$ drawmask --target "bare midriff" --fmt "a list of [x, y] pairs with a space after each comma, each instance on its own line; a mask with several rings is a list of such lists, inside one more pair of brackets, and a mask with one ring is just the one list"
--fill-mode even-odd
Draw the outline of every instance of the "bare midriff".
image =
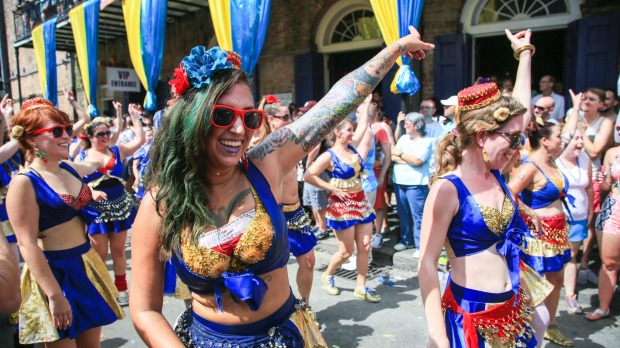
[[66, 222], [48, 229], [39, 233], [39, 237], [38, 244], [41, 249], [45, 251], [64, 250], [70, 249], [81, 245], [86, 242], [85, 227], [84, 221], [79, 216], [75, 216], [74, 218]]
[[495, 244], [482, 252], [466, 256], [450, 258], [451, 270], [451, 280], [457, 284], [472, 289], [492, 293], [501, 293], [512, 289], [509, 271], [505, 258], [497, 252], [497, 244]]

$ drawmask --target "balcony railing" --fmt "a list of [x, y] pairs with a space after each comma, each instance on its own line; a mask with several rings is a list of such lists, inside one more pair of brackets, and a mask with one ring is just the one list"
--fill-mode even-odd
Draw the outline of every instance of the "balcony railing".
[[26, 0], [19, 0], [16, 8], [13, 12], [14, 16], [15, 32], [15, 42], [18, 42], [31, 36], [32, 29], [43, 22], [57, 16], [59, 21], [68, 17], [68, 12], [74, 7], [84, 2], [86, 0], [34, 0], [30, 1]]

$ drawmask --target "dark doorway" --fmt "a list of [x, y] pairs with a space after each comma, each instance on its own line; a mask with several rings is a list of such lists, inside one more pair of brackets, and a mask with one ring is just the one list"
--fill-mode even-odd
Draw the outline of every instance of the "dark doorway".
[[[474, 78], [479, 77], [484, 77], [497, 76], [498, 80], [506, 78], [510, 78], [514, 81], [518, 64], [515, 60], [508, 40], [504, 34], [498, 36], [478, 38], [475, 39], [475, 50], [476, 54], [474, 74]], [[536, 48], [536, 52], [535, 57], [532, 61], [532, 82], [534, 91], [538, 91], [538, 82], [543, 75], [553, 75], [557, 81], [562, 82], [565, 80], [564, 74], [566, 29], [535, 32], [532, 36], [532, 43]]]

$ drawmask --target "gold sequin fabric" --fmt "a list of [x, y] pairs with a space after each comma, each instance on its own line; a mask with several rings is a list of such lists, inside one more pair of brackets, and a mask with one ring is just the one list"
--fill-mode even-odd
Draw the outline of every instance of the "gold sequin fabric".
[[557, 214], [559, 215], [548, 217], [540, 217], [543, 223], [544, 231], [536, 232], [530, 218], [528, 217], [523, 217], [531, 231], [532, 237], [526, 237], [526, 244], [522, 247], [525, 253], [532, 256], [538, 256], [547, 258], [565, 254], [566, 251], [570, 249], [570, 244], [568, 240], [569, 225], [566, 223], [564, 214]]
[[[533, 336], [533, 330], [531, 326], [533, 311], [528, 305], [529, 297], [524, 290], [520, 287], [517, 303], [510, 313], [498, 320], [489, 320], [482, 319], [475, 322], [476, 329], [485, 340], [490, 347], [527, 347], [527, 342], [531, 340]], [[490, 309], [497, 305], [489, 304], [486, 309]]]
[[[212, 278], [219, 278], [223, 272], [240, 272], [264, 259], [272, 244], [274, 236], [274, 229], [269, 216], [257, 194], [252, 187], [252, 193], [256, 202], [255, 213], [252, 219], [238, 241], [231, 256], [226, 255], [220, 252], [192, 243], [191, 238], [184, 233], [181, 234], [181, 250], [183, 257], [183, 261], [191, 271], [205, 277]], [[217, 230], [204, 231], [204, 234], [217, 233]]]
[[[54, 326], [49, 309], [47, 297], [37, 282], [27, 264], [23, 267], [21, 279], [22, 301], [19, 313], [19, 339], [21, 344], [32, 344], [57, 341], [60, 337], [57, 330]], [[101, 297], [119, 319], [123, 319], [125, 315], [123, 310], [116, 300], [118, 293], [107, 270], [106, 266], [94, 249], [90, 248], [87, 252], [75, 258], [82, 261], [86, 275]], [[90, 294], [79, 298], [71, 298], [72, 304], [79, 306], [79, 301], [89, 301], [89, 297], [94, 298], [95, 294]], [[91, 313], [96, 319], [97, 313]], [[73, 272], [67, 269], [65, 273]], [[74, 321], [80, 319], [74, 317]]]
[[509, 197], [506, 195], [503, 201], [501, 213], [497, 208], [489, 207], [478, 204], [479, 209], [488, 228], [494, 233], [498, 235], [505, 231], [512, 218], [514, 214], [514, 207]]

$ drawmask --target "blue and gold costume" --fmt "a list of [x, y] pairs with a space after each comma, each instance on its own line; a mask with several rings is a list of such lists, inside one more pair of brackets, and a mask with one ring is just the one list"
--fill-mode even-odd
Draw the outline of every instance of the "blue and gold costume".
[[[571, 260], [570, 250], [570, 244], [568, 240], [568, 236], [569, 226], [566, 222], [565, 214], [563, 212], [554, 216], [540, 216], [544, 230], [539, 233], [532, 232], [529, 228], [526, 238], [526, 245], [523, 249], [523, 258], [526, 263], [532, 266], [538, 273], [554, 272], [561, 271], [566, 263]], [[521, 192], [519, 196], [522, 202], [533, 209], [537, 209], [545, 207], [558, 200], [566, 196], [568, 188], [568, 180], [562, 173], [563, 179], [561, 182], [548, 177], [537, 164], [529, 160], [525, 161], [531, 163], [545, 176], [546, 181], [544, 186], [538, 190], [531, 191], [526, 189]], [[529, 223], [530, 218], [524, 217], [525, 221]], [[533, 224], [529, 227], [533, 229]]]
[[[65, 338], [75, 339], [81, 333], [92, 328], [109, 324], [124, 317], [124, 312], [115, 300], [118, 295], [103, 261], [91, 247], [88, 240], [84, 244], [67, 250], [43, 251], [55, 278], [71, 306], [73, 321], [67, 330], [55, 329], [49, 312], [47, 298], [26, 263], [22, 273], [21, 285], [23, 298], [19, 316], [19, 331], [20, 343], [25, 344], [49, 342]], [[77, 198], [67, 194], [57, 194], [34, 169], [22, 174], [29, 178], [33, 186], [39, 208], [39, 231], [43, 231], [69, 221], [78, 216], [87, 223], [93, 220], [98, 214], [91, 204], [92, 198], [88, 185], [83, 185]], [[80, 179], [74, 169], [67, 164], [61, 163], [61, 167]]]
[[[243, 301], [254, 311], [259, 309], [267, 289], [267, 284], [258, 276], [286, 266], [289, 258], [289, 249], [287, 225], [281, 209], [277, 203], [265, 178], [250, 161], [246, 172], [256, 204], [255, 208], [216, 230], [203, 234], [196, 245], [186, 236], [182, 234], [180, 250], [172, 256], [171, 261], [179, 277], [188, 287], [190, 291], [199, 294], [214, 294], [219, 310], [223, 310], [222, 299], [226, 292], [237, 301]], [[182, 315], [175, 329], [179, 338], [189, 347], [209, 347], [224, 343], [237, 347], [280, 346], [285, 343], [287, 347], [326, 346], [311, 313], [295, 300], [291, 293], [289, 300], [278, 310], [270, 316], [257, 322], [245, 325], [225, 325], [209, 321], [200, 317], [190, 309]]]
[[503, 293], [490, 293], [466, 288], [449, 280], [442, 301], [442, 306], [445, 310], [445, 322], [447, 334], [452, 347], [484, 347], [486, 342], [492, 346], [515, 346], [519, 344], [529, 347], [536, 347], [536, 342], [530, 325], [532, 318], [532, 309], [527, 305], [529, 297], [520, 286], [520, 277], [524, 277], [528, 286], [535, 285], [535, 302], [539, 304], [549, 291], [548, 285], [529, 267], [520, 260], [520, 247], [523, 243], [526, 226], [516, 211], [516, 205], [497, 170], [491, 171], [503, 188], [505, 196], [501, 211], [477, 204], [469, 191], [460, 178], [453, 174], [446, 175], [442, 178], [450, 181], [458, 190], [459, 208], [448, 229], [445, 247], [450, 257], [461, 257], [479, 253], [496, 245], [498, 253], [505, 258], [511, 281], [512, 289]]
[[[130, 229], [134, 221], [136, 215], [136, 211], [132, 197], [125, 191], [124, 184], [122, 177], [124, 172], [119, 149], [116, 145], [109, 148], [113, 155], [114, 165], [108, 172], [98, 170], [91, 174], [85, 176], [84, 181], [93, 189], [105, 192], [107, 196], [107, 200], [93, 201], [92, 205], [96, 208], [99, 214], [89, 226], [88, 231], [89, 234], [116, 233]], [[79, 156], [82, 161], [86, 156], [86, 152], [82, 152]]]
[[332, 149], [326, 150], [331, 154], [333, 168], [331, 168], [332, 179], [329, 181], [334, 187], [348, 190], [357, 187], [359, 191], [347, 193], [347, 198], [343, 200], [331, 193], [329, 194], [328, 205], [326, 214], [327, 226], [337, 230], [343, 230], [358, 224], [362, 224], [369, 223], [375, 220], [375, 216], [373, 208], [368, 203], [364, 192], [362, 189], [360, 177], [362, 158], [353, 146], [348, 145], [348, 148], [356, 154], [351, 165], [340, 159]]
[[282, 204], [282, 208], [287, 224], [288, 229], [289, 247], [294, 256], [297, 257], [305, 254], [312, 250], [317, 244], [317, 239], [312, 230], [311, 221], [304, 210], [299, 201], [294, 204]]

